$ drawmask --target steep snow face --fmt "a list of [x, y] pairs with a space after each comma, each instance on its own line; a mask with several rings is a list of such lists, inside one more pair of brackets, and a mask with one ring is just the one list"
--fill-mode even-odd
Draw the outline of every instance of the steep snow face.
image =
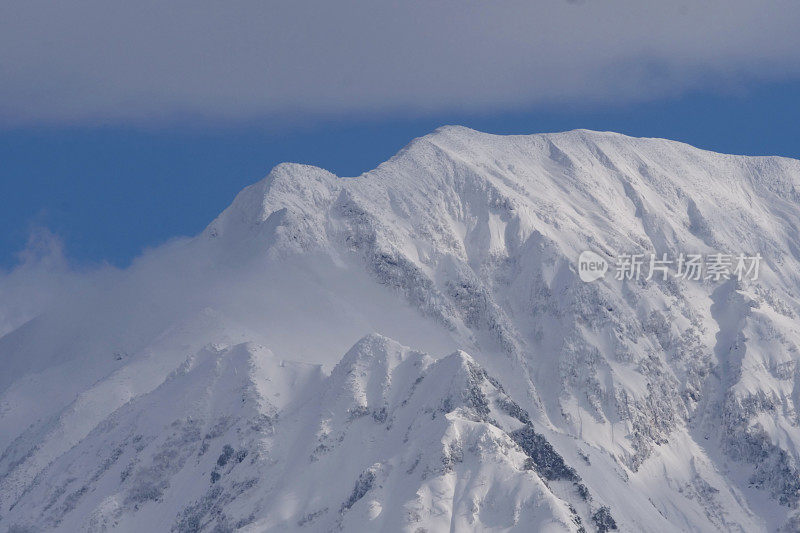
[[[715, 154], [675, 142], [584, 131], [532, 136], [495, 136], [449, 126], [414, 141], [389, 161], [360, 177], [340, 178], [319, 168], [285, 163], [244, 191], [200, 236], [155, 250], [121, 273], [0, 338], [0, 526], [66, 530], [274, 530], [508, 530], [745, 531], [796, 530], [800, 521], [800, 420], [797, 413], [800, 331], [800, 161]], [[740, 253], [763, 256], [758, 280], [727, 281], [668, 279], [581, 282], [576, 271], [577, 256], [588, 249], [611, 261], [623, 254]]]

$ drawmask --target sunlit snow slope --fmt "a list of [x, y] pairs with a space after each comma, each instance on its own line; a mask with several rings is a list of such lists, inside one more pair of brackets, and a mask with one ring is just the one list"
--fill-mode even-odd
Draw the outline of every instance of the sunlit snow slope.
[[[201, 235], [149, 251], [125, 271], [105, 273], [0, 339], [0, 529], [14, 531], [596, 531], [800, 531], [800, 321], [800, 160], [722, 155], [670, 141], [585, 131], [525, 136], [496, 136], [448, 126], [413, 142], [389, 161], [360, 177], [340, 178], [319, 168], [285, 163], [245, 190]], [[623, 253], [760, 253], [764, 258], [756, 281], [604, 280], [584, 284], [576, 274], [576, 258], [590, 249], [612, 261]]]

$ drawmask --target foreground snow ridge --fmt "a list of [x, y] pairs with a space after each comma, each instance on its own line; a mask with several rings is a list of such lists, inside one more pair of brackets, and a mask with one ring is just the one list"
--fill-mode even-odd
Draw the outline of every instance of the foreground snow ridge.
[[[414, 141], [374, 171], [344, 179], [316, 167], [284, 163], [246, 190], [200, 235], [147, 252], [125, 271], [107, 275], [0, 338], [0, 529], [12, 531], [603, 531], [800, 531], [800, 321], [800, 161], [782, 158], [721, 155], [671, 141], [585, 131], [523, 136], [494, 136], [459, 127], [445, 127]], [[760, 253], [763, 259], [758, 280], [712, 282], [676, 279], [580, 281], [574, 261], [586, 249], [612, 260], [621, 254]]]

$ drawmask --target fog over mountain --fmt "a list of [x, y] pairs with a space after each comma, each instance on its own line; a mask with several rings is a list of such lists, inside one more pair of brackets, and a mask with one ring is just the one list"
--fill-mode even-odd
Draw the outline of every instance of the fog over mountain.
[[[800, 352], [800, 160], [723, 155], [671, 141], [580, 130], [555, 134], [495, 136], [459, 127], [445, 127], [414, 141], [378, 168], [357, 177], [338, 177], [321, 168], [286, 163], [243, 191], [201, 234], [147, 251], [127, 269], [77, 273], [33, 260], [0, 280], [0, 520], [0, 529], [14, 531], [611, 531], [798, 531], [800, 527]], [[761, 254], [758, 279], [616, 279], [612, 272], [588, 284], [579, 278], [576, 258], [587, 249], [612, 263], [625, 254]]]

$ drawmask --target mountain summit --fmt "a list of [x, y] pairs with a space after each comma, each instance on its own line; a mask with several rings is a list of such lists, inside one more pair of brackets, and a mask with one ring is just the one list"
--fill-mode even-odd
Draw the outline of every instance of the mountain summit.
[[[672, 141], [586, 131], [502, 137], [459, 127], [445, 127], [414, 141], [387, 162], [361, 176], [343, 178], [309, 165], [283, 164], [243, 192], [199, 235], [148, 251], [128, 269], [103, 277], [0, 338], [0, 524], [11, 531], [485, 531], [797, 531], [800, 526], [800, 351], [800, 160], [715, 154]], [[696, 279], [680, 274], [687, 256], [761, 258], [757, 276], [715, 275], [711, 267]], [[614, 266], [632, 258], [670, 260], [670, 268], [650, 276], [619, 275]], [[610, 266], [606, 275], [587, 283], [578, 274], [578, 257], [587, 250]]]

